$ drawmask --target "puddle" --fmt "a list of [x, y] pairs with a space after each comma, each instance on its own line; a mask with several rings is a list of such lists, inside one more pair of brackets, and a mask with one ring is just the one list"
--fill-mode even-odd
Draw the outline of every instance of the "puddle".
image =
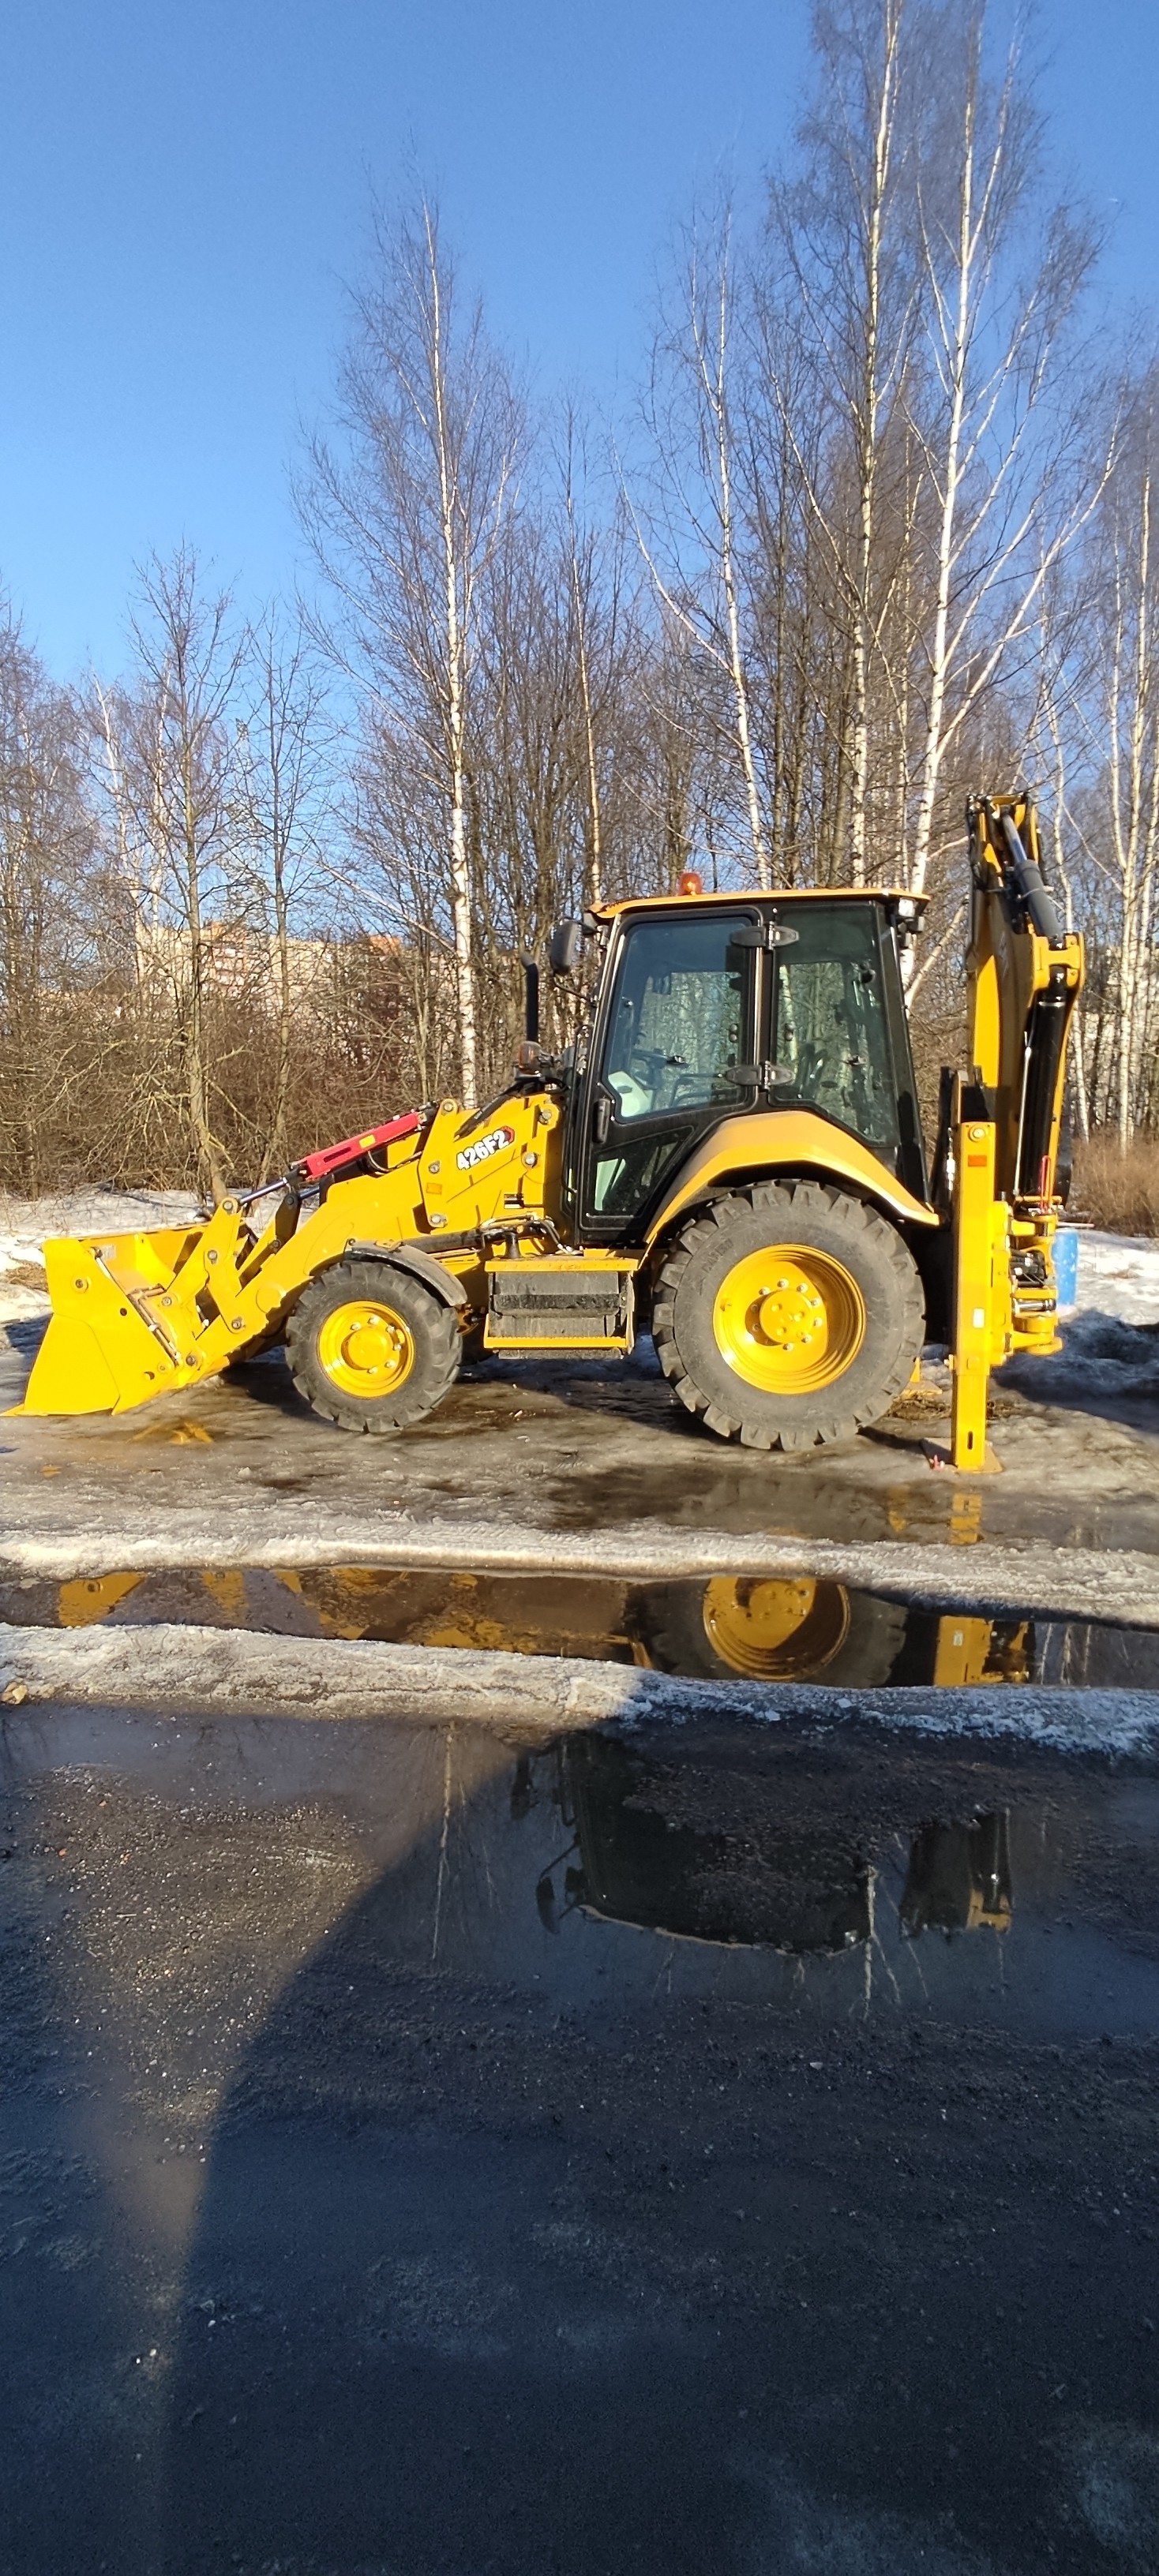
[[1159, 1690], [1159, 1634], [1102, 1623], [1001, 1620], [914, 1607], [825, 1579], [714, 1578], [634, 1586], [625, 1579], [347, 1567], [281, 1571], [258, 1569], [128, 1572], [62, 1582], [30, 1578], [0, 1582], [0, 1620], [16, 1625], [139, 1625], [165, 1621], [241, 1627], [270, 1634], [343, 1638], [611, 1661], [690, 1678], [816, 1681], [853, 1688], [1035, 1684]]
[[[725, 2081], [732, 2007], [799, 2022], [801, 2057], [824, 2068], [826, 2034], [853, 2036], [866, 2023], [1114, 2041], [1159, 2035], [1159, 1768], [1069, 1759], [1034, 1746], [926, 1744], [856, 1724], [789, 1723], [771, 1733], [724, 1720], [573, 1736], [546, 1750], [518, 1755], [461, 1721], [438, 1733], [391, 1724], [216, 1719], [213, 1728], [110, 1710], [48, 1709], [0, 1738], [3, 1777], [12, 1789], [69, 1774], [102, 1809], [113, 1802], [113, 1852], [141, 1848], [144, 1890], [167, 1831], [189, 1838], [202, 1874], [205, 1852], [233, 1853], [248, 1896], [270, 1869], [270, 1901], [297, 1960], [295, 1921], [315, 1928], [322, 1880], [337, 1895], [333, 1940], [377, 1996], [396, 1972], [430, 1995], [433, 1980], [467, 1981], [477, 2024], [546, 2007], [548, 2032], [591, 2010], [612, 2070], [629, 2017], [704, 2008]], [[82, 1821], [58, 1837], [87, 1869], [91, 1828]], [[233, 1908], [200, 1877], [197, 1904]]]
[[1159, 1783], [1149, 1776], [1112, 1784], [1010, 1760], [940, 1760], [813, 1729], [770, 1745], [725, 1727], [635, 1740], [588, 1734], [518, 1764], [511, 1786], [512, 1834], [557, 1846], [535, 1879], [539, 1974], [577, 1992], [591, 1979], [660, 1978], [668, 1991], [726, 2001], [762, 1998], [823, 2016], [949, 2018], [1096, 2035], [1156, 2035], [1159, 2024]]

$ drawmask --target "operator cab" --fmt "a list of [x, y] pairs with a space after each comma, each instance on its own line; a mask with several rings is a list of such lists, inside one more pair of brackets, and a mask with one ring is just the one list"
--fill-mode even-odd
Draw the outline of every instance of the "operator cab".
[[864, 1144], [924, 1203], [927, 1183], [898, 955], [897, 897], [809, 894], [774, 898], [706, 898], [625, 905], [604, 920], [607, 951], [585, 1062], [581, 1056], [571, 1093], [568, 1165], [570, 1207], [585, 1240], [630, 1243], [691, 1148], [719, 1121], [754, 1111], [812, 1109]]

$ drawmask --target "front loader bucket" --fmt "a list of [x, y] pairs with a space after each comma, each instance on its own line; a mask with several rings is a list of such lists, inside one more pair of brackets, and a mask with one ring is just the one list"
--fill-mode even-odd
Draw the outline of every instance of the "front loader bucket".
[[185, 1356], [168, 1327], [172, 1279], [202, 1230], [196, 1228], [99, 1238], [51, 1239], [45, 1244], [45, 1261], [53, 1312], [22, 1402], [13, 1412], [39, 1415], [128, 1410], [186, 1380]]

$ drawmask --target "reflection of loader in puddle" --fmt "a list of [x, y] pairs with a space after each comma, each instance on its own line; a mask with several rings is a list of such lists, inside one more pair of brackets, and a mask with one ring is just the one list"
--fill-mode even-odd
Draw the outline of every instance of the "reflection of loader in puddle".
[[[460, 1649], [609, 1660], [694, 1678], [810, 1682], [873, 1689], [897, 1681], [951, 1685], [1028, 1680], [1033, 1677], [1033, 1630], [1028, 1624], [908, 1611], [905, 1605], [806, 1574], [778, 1579], [740, 1577], [634, 1586], [621, 1579], [342, 1567], [271, 1571], [178, 1569], [77, 1579], [61, 1583], [41, 1615], [64, 1627], [172, 1620]], [[10, 1619], [37, 1616], [26, 1598], [4, 1587], [0, 1613]]]
[[[866, 1943], [874, 1930], [876, 1865], [855, 1820], [821, 1811], [797, 1816], [757, 1795], [749, 1767], [724, 1758], [692, 1763], [596, 1734], [571, 1739], [555, 1757], [555, 1796], [570, 1845], [540, 1878], [535, 1892], [540, 1918], [553, 1933], [574, 1908], [679, 1938], [729, 1946], [769, 1947], [792, 1954], [833, 1953]], [[1007, 1814], [1000, 1812], [960, 1822], [926, 1824], [912, 1839], [899, 1917], [904, 1934], [1008, 1929], [1013, 1911]], [[530, 1800], [530, 1765], [518, 1772], [512, 1806], [518, 1815]]]

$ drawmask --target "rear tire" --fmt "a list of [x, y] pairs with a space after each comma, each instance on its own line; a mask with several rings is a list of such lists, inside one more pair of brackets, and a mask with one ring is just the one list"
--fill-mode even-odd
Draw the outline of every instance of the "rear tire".
[[321, 1273], [303, 1290], [284, 1333], [287, 1356], [297, 1389], [319, 1414], [346, 1429], [375, 1434], [394, 1433], [425, 1418], [444, 1399], [458, 1372], [463, 1345], [456, 1314], [412, 1275], [383, 1261], [340, 1260]]
[[635, 1598], [629, 1610], [630, 1631], [657, 1670], [684, 1677], [716, 1680], [743, 1677], [768, 1683], [809, 1682], [866, 1689], [886, 1684], [904, 1644], [907, 1614], [903, 1605], [845, 1588], [830, 1579], [717, 1578], [702, 1586], [688, 1581], [650, 1587]]
[[895, 1226], [867, 1204], [834, 1187], [794, 1180], [763, 1183], [714, 1203], [685, 1227], [659, 1269], [653, 1312], [653, 1333], [660, 1364], [681, 1402], [719, 1435], [755, 1448], [793, 1451], [850, 1438], [863, 1426], [879, 1420], [910, 1379], [924, 1339], [924, 1301], [917, 1269]]

